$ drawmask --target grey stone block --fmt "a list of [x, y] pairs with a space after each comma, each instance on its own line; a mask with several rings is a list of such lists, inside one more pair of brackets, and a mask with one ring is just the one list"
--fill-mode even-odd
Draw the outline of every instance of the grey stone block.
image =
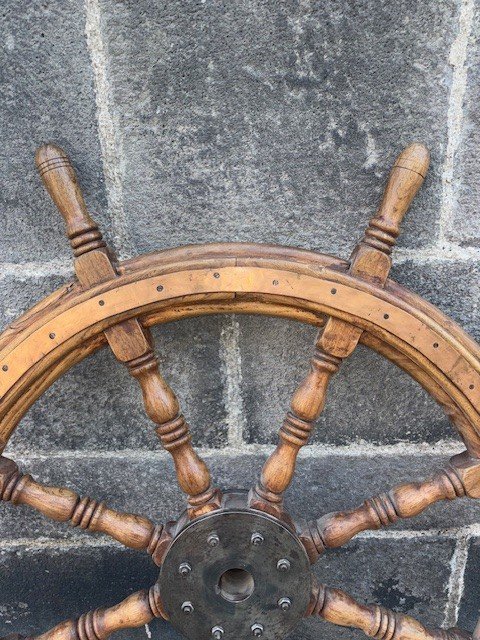
[[73, 280], [73, 265], [71, 277], [55, 275], [47, 276], [35, 276], [31, 274], [22, 275], [0, 274], [0, 332], [4, 330], [7, 326], [42, 299], [54, 291], [62, 285]]
[[[393, 364], [360, 345], [354, 354], [344, 362], [330, 384], [326, 405], [310, 441], [340, 444], [363, 441], [388, 444], [402, 441], [431, 442], [452, 437], [455, 432], [443, 412], [421, 387]], [[315, 330], [292, 321], [252, 318], [239, 318], [242, 365], [242, 388], [244, 409], [246, 417], [246, 440], [251, 443], [265, 443], [276, 442], [278, 429], [281, 425], [293, 392], [308, 371], [308, 362], [313, 352]]]
[[149, 2], [101, 0], [102, 30], [108, 49], [114, 112], [121, 128], [124, 154], [123, 181], [126, 218], [137, 251], [178, 244], [216, 240], [256, 240], [303, 246], [346, 255], [377, 205], [388, 169], [403, 146], [415, 139], [424, 141], [433, 151], [432, 171], [410, 214], [400, 244], [412, 247], [431, 245], [436, 233], [441, 190], [440, 173], [444, 161], [448, 102], [451, 78], [448, 53], [457, 31], [458, 2], [430, 0], [414, 7], [408, 0], [379, 8], [367, 0], [352, 5], [344, 2], [316, 3], [309, 6], [291, 2], [217, 4], [174, 1], [162, 5]]
[[478, 322], [480, 303], [480, 288], [479, 284], [480, 268], [477, 262], [437, 261], [426, 264], [422, 263], [417, 265], [412, 260], [392, 268], [392, 278], [426, 299], [454, 320], [476, 340], [480, 340], [480, 331]]
[[453, 215], [448, 222], [447, 235], [449, 239], [462, 245], [478, 247], [480, 243], [480, 219], [477, 206], [480, 196], [480, 189], [478, 183], [477, 161], [480, 151], [480, 91], [479, 87], [480, 41], [480, 14], [478, 5], [474, 3], [474, 16], [471, 35], [468, 41], [465, 65], [467, 73], [467, 79], [465, 93], [462, 106], [462, 125], [458, 147], [454, 156], [453, 193], [454, 198]]
[[[87, 610], [102, 605], [111, 605], [137, 589], [149, 587], [155, 580], [158, 571], [147, 557], [106, 547], [64, 548], [60, 547], [43, 549], [15, 548], [0, 551], [0, 566], [2, 570], [2, 580], [0, 584], [0, 634], [12, 632], [31, 633], [44, 630], [69, 617], [75, 617]], [[371, 541], [362, 541], [332, 558], [325, 558], [315, 567], [318, 577], [331, 585], [344, 588], [361, 600], [381, 603], [394, 609], [420, 617], [425, 623], [437, 625], [441, 624], [453, 545], [450, 541], [384, 541], [375, 544]], [[295, 638], [317, 638], [320, 633], [332, 640], [338, 636], [348, 638], [362, 637], [360, 633], [346, 629], [342, 630], [313, 619], [300, 623], [290, 637]], [[153, 638], [180, 638], [179, 634], [168, 628], [165, 623], [156, 622], [148, 626]], [[123, 632], [115, 636], [119, 638], [144, 638], [147, 634], [145, 627], [137, 630]]]
[[[150, 559], [137, 553], [114, 548], [96, 547], [58, 548], [37, 549], [26, 549], [22, 547], [0, 551], [1, 583], [0, 627], [2, 635], [13, 632], [31, 634], [45, 631], [64, 620], [77, 617], [88, 610], [103, 606], [110, 606], [122, 600], [135, 591], [151, 586], [156, 580], [158, 570]], [[118, 637], [146, 638], [145, 627]]]
[[[32, 407], [12, 437], [11, 446], [21, 451], [58, 450], [78, 450], [155, 449], [158, 442], [153, 425], [144, 412], [140, 389], [124, 367], [119, 364], [107, 348], [94, 354], [62, 376]], [[156, 328], [154, 334], [163, 373], [179, 397], [185, 414], [190, 423], [195, 445], [217, 447], [226, 443], [225, 411], [223, 403], [222, 365], [219, 354], [219, 338], [222, 324], [218, 316], [200, 319], [190, 319]]]
[[470, 541], [468, 559], [465, 574], [464, 589], [459, 614], [459, 626], [471, 632], [475, 629], [475, 627], [480, 620], [480, 582], [478, 578], [480, 570], [480, 538], [475, 537]]
[[362, 602], [380, 604], [394, 610], [414, 616], [429, 625], [440, 626], [443, 621], [443, 613], [447, 598], [446, 592], [450, 573], [450, 563], [454, 548], [453, 541], [439, 538], [435, 540], [368, 540], [356, 541], [350, 546], [320, 559], [315, 567], [315, 572], [320, 581], [328, 585], [343, 589]]
[[[42, 482], [56, 486], [67, 486], [84, 495], [107, 502], [112, 508], [143, 514], [158, 523], [176, 519], [185, 506], [185, 501], [176, 483], [171, 459], [165, 454], [138, 454], [111, 456], [107, 454], [97, 457], [50, 457], [40, 459], [15, 457], [21, 468]], [[378, 455], [375, 459], [352, 456], [338, 456], [300, 457], [295, 479], [287, 494], [286, 505], [294, 518], [313, 519], [327, 513], [356, 507], [366, 499], [386, 490], [397, 483], [423, 479], [442, 466], [445, 461], [444, 456], [395, 457]], [[85, 539], [92, 535], [63, 524], [50, 521], [27, 507], [15, 507], [7, 503], [0, 503], [0, 539], [13, 541], [19, 538]], [[433, 530], [448, 530], [460, 525], [480, 523], [480, 508], [477, 502], [465, 499], [436, 504], [415, 519], [399, 521], [392, 529]], [[215, 484], [224, 490], [230, 488], [248, 488], [254, 484], [264, 460], [264, 456], [209, 453], [203, 456], [210, 467]]]
[[[434, 441], [452, 437], [454, 431], [443, 412], [421, 387], [395, 366], [376, 354], [360, 346], [352, 356], [342, 364], [340, 371], [331, 382], [326, 405], [312, 440], [340, 444], [361, 440], [379, 443], [391, 443], [401, 441]], [[308, 361], [313, 351], [315, 330], [292, 321], [239, 317], [243, 382], [242, 388], [247, 426], [246, 437], [249, 442], [270, 442], [275, 438], [294, 389], [308, 370]], [[392, 277], [437, 306], [475, 338], [479, 340], [478, 315], [480, 296], [479, 279], [480, 271], [474, 264], [450, 261], [419, 264], [409, 261], [393, 267]]]
[[78, 169], [82, 186], [88, 203], [104, 227], [108, 227], [102, 165], [97, 130], [92, 70], [85, 39], [83, 4], [74, 1], [49, 3], [33, 3], [26, 1], [4, 0], [0, 17], [0, 29], [2, 33], [2, 99], [0, 107], [0, 127], [2, 135], [2, 147], [0, 153], [2, 228], [0, 239], [0, 253], [4, 262], [40, 261], [69, 255], [69, 247], [63, 232], [63, 221], [45, 193], [34, 167], [35, 148], [43, 142], [54, 141], [65, 147]]

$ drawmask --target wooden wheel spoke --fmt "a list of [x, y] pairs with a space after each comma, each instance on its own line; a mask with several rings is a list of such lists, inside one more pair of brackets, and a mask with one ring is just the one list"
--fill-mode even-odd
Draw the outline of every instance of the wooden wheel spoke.
[[442, 500], [451, 500], [460, 497], [480, 498], [480, 459], [471, 457], [466, 451], [451, 458], [447, 465], [425, 481], [400, 484], [389, 491], [369, 499], [353, 510], [330, 513], [308, 524], [300, 536], [313, 563], [326, 549], [340, 547], [361, 531], [375, 529], [392, 524], [401, 518], [410, 518], [418, 515], [431, 505]]
[[[178, 401], [174, 393], [160, 373], [157, 359], [151, 349], [146, 354], [127, 362], [127, 366], [131, 375], [137, 379], [141, 387], [146, 412], [149, 417], [157, 426], [155, 430], [165, 449], [172, 455], [180, 488], [189, 496], [189, 515], [193, 518], [218, 508], [220, 501], [220, 492], [212, 486], [210, 472], [204, 460], [200, 458], [192, 446], [190, 429], [184, 417], [181, 413]], [[107, 330], [107, 340], [109, 334]]]
[[39, 635], [24, 637], [13, 634], [4, 639], [13, 638], [20, 640], [104, 640], [117, 630], [140, 627], [150, 622], [155, 618], [165, 617], [162, 607], [157, 585], [147, 590], [141, 590], [131, 595], [118, 604], [108, 608], [100, 608], [84, 614], [77, 619], [64, 621], [48, 631]]
[[171, 537], [167, 527], [156, 525], [147, 518], [139, 515], [120, 512], [108, 507], [103, 503], [87, 497], [82, 498], [72, 490], [44, 485], [34, 480], [30, 475], [21, 473], [15, 462], [0, 455], [0, 499], [10, 502], [15, 505], [23, 504], [32, 507], [46, 516], [61, 522], [70, 522], [70, 524], [92, 532], [100, 532], [110, 536], [128, 547], [149, 552], [157, 564], [161, 563], [164, 549]]
[[[142, 390], [147, 414], [157, 426], [156, 432], [165, 448], [172, 454], [180, 487], [189, 497], [189, 515], [194, 517], [218, 508], [220, 503], [220, 494], [212, 485], [209, 471], [204, 461], [200, 459], [192, 447], [189, 428], [180, 410], [177, 398], [160, 373], [157, 360], [152, 348], [153, 342], [150, 331], [137, 319], [129, 319], [105, 330], [105, 336], [116, 358], [126, 365], [131, 375], [138, 379]], [[114, 279], [118, 277], [116, 265], [96, 224], [88, 212], [70, 160], [62, 149], [51, 143], [38, 148], [36, 159], [37, 168], [48, 191], [64, 219], [74, 256], [75, 271], [81, 285], [86, 288]], [[98, 304], [105, 304], [101, 299]]]
[[361, 629], [365, 634], [378, 640], [471, 640], [476, 637], [458, 628], [444, 629], [428, 628], [412, 617], [407, 615], [396, 612], [377, 605], [363, 605], [346, 593], [338, 589], [333, 589], [320, 584], [315, 590], [311, 608], [311, 615], [317, 615], [336, 625]]
[[[301, 447], [307, 443], [315, 422], [324, 408], [329, 381], [343, 360], [355, 350], [363, 330], [338, 318], [330, 317], [317, 337], [314, 356], [310, 362], [310, 371], [294, 393], [289, 411], [280, 430], [278, 445], [263, 467], [260, 480], [251, 494], [251, 506], [277, 514], [282, 512], [283, 494], [290, 484], [294, 474], [297, 456]], [[423, 145], [413, 144], [404, 150], [397, 159], [390, 175], [382, 201], [375, 217], [371, 219], [363, 238], [352, 253], [349, 269], [349, 273], [355, 277], [381, 287], [385, 285], [392, 262], [390, 255], [400, 231], [400, 224], [414, 197], [424, 180], [429, 164], [429, 152]], [[333, 285], [330, 293], [334, 295], [338, 292]]]

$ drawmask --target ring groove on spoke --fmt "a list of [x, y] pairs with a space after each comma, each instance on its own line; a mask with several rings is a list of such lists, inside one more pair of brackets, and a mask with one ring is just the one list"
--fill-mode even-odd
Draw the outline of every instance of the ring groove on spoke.
[[157, 584], [149, 589], [136, 592], [118, 604], [108, 608], [99, 608], [82, 614], [79, 618], [62, 622], [48, 631], [39, 635], [26, 637], [22, 640], [105, 640], [113, 633], [122, 629], [137, 628], [149, 623], [152, 619], [165, 617]]
[[[335, 317], [330, 317], [317, 336], [314, 354], [310, 361], [310, 371], [294, 392], [289, 411], [279, 432], [279, 441], [276, 448], [264, 464], [260, 478], [251, 493], [250, 505], [283, 518], [283, 495], [293, 479], [299, 449], [307, 443], [311, 432], [325, 405], [328, 386], [331, 378], [337, 371], [342, 361], [353, 353], [363, 333], [362, 329]], [[423, 145], [413, 144], [406, 148], [397, 159], [392, 170], [378, 211], [370, 221], [363, 238], [352, 253], [349, 268], [349, 274], [360, 280], [366, 281], [381, 287], [385, 286], [392, 263], [390, 255], [400, 231], [400, 224], [414, 197], [422, 184], [429, 165], [429, 152]], [[387, 500], [372, 504], [372, 508], [378, 512], [378, 517], [382, 523], [396, 516]], [[335, 287], [330, 290], [331, 295], [337, 295], [338, 291]]]
[[374, 530], [395, 523], [398, 519], [414, 517], [436, 502], [443, 500], [451, 500], [463, 497], [480, 498], [480, 459], [471, 457], [466, 451], [451, 458], [448, 464], [426, 481], [401, 484], [387, 492], [366, 500], [363, 504], [352, 510], [327, 514], [314, 521], [305, 524], [300, 536], [311, 561], [314, 562], [328, 548], [340, 547], [362, 531], [370, 529]]
[[36, 509], [44, 515], [58, 521], [65, 522], [69, 521], [72, 526], [109, 535], [126, 546], [140, 550], [147, 550], [158, 565], [161, 560], [161, 550], [171, 536], [162, 525], [155, 525], [147, 518], [134, 514], [116, 511], [108, 507], [102, 502], [86, 497], [81, 498], [77, 493], [68, 489], [43, 485], [33, 479], [31, 475], [21, 473], [13, 460], [0, 455], [0, 500], [9, 501], [15, 505], [24, 504]]
[[378, 640], [472, 640], [472, 635], [456, 627], [447, 630], [435, 628], [428, 628], [410, 616], [396, 612], [376, 604], [366, 605], [361, 604], [348, 594], [338, 589], [332, 589], [322, 584], [315, 587], [309, 613], [313, 615], [317, 615], [336, 625], [361, 629], [365, 634]]

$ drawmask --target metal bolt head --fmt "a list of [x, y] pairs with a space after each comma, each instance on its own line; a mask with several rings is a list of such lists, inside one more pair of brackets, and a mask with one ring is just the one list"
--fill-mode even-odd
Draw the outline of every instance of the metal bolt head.
[[215, 533], [213, 533], [208, 536], [207, 541], [209, 545], [209, 546], [214, 547], [218, 546], [220, 540], [217, 534]]
[[277, 570], [284, 572], [288, 571], [290, 568], [290, 563], [288, 559], [282, 558], [277, 563]]
[[216, 640], [221, 640], [221, 639], [224, 634], [224, 629], [220, 626], [214, 626], [211, 631], [211, 633], [212, 637]]
[[261, 545], [264, 541], [264, 539], [263, 535], [257, 532], [253, 532], [251, 538], [251, 543], [253, 546], [257, 546]]
[[186, 577], [192, 570], [192, 569], [188, 562], [182, 562], [179, 566], [178, 571], [179, 575], [183, 576], [181, 577]]
[[291, 600], [287, 597], [283, 597], [278, 600], [278, 604], [279, 608], [283, 611], [288, 611], [291, 607]]
[[251, 626], [252, 635], [255, 637], [261, 637], [263, 634], [264, 629], [263, 625], [259, 624], [260, 623], [256, 623]]
[[181, 607], [183, 613], [185, 614], [189, 614], [193, 613], [194, 609], [192, 602], [188, 601], [184, 601]]

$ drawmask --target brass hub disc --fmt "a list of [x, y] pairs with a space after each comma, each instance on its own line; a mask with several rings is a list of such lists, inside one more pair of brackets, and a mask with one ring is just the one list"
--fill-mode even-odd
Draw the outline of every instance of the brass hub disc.
[[173, 626], [190, 640], [256, 638], [276, 639], [285, 637], [305, 613], [310, 599], [312, 584], [309, 561], [304, 548], [297, 536], [282, 522], [264, 513], [247, 508], [246, 494], [232, 492], [225, 497], [224, 508], [197, 519], [183, 527], [175, 537], [164, 559], [159, 578], [163, 604]]

